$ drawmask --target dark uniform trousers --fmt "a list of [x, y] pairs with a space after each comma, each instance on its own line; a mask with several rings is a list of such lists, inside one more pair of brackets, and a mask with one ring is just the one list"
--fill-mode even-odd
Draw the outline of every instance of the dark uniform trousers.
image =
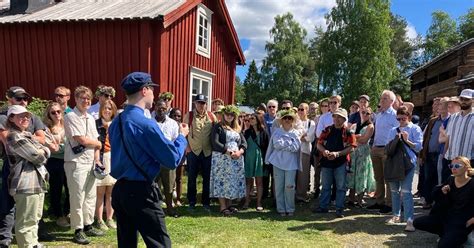
[[164, 219], [165, 215], [161, 206], [161, 196], [158, 187], [156, 183], [151, 184], [144, 181], [130, 181], [123, 179], [119, 179], [116, 183], [113, 189], [112, 196], [112, 205], [115, 211], [117, 222], [117, 231], [118, 247], [128, 248], [137, 247], [138, 235], [139, 231], [147, 247], [171, 247], [171, 241], [167, 231]]

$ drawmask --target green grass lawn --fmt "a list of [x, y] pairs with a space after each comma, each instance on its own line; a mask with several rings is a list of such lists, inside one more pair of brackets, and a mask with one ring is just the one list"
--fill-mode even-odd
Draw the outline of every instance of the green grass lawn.
[[[231, 217], [222, 217], [218, 212], [218, 206], [213, 204], [211, 213], [206, 212], [199, 205], [193, 212], [189, 212], [185, 206], [178, 209], [182, 216], [178, 218], [167, 217], [166, 222], [174, 247], [181, 247], [385, 247], [436, 247], [436, 236], [419, 231], [412, 233], [404, 233], [404, 225], [390, 226], [384, 223], [388, 217], [369, 210], [356, 208], [347, 210], [345, 218], [337, 219], [332, 212], [325, 214], [312, 214], [310, 210], [311, 204], [298, 205], [295, 217], [282, 217], [269, 209], [262, 212], [257, 212], [253, 209], [242, 211]], [[57, 237], [57, 242], [45, 243], [49, 247], [70, 247], [75, 245], [70, 242], [72, 236], [72, 231], [56, 227], [54, 222], [48, 222], [49, 227]], [[116, 231], [108, 231], [106, 236], [97, 238], [91, 238], [92, 242], [90, 247], [116, 247]], [[146, 247], [141, 240], [139, 247]], [[417, 207], [417, 213], [422, 211]], [[267, 201], [266, 206], [272, 203]]]
[[[403, 232], [404, 226], [389, 226], [384, 223], [389, 216], [380, 215], [376, 212], [358, 208], [345, 210], [346, 218], [336, 219], [333, 211], [327, 214], [313, 214], [310, 210], [314, 202], [298, 205], [294, 217], [280, 217], [271, 207], [271, 199], [264, 202], [265, 211], [258, 212], [253, 208], [245, 211], [241, 211], [231, 217], [224, 217], [218, 213], [219, 209], [218, 204], [213, 204], [211, 213], [205, 212], [199, 204], [193, 212], [188, 211], [186, 205], [177, 209], [182, 216], [178, 218], [166, 217], [166, 223], [174, 247], [385, 247], [436, 247], [437, 236], [418, 231], [412, 234]], [[55, 222], [45, 217], [48, 228], [57, 238], [56, 242], [43, 243], [49, 247], [117, 247], [116, 234], [115, 230], [109, 230], [106, 236], [100, 237], [92, 237], [90, 246], [78, 246], [71, 242], [73, 231], [56, 226]], [[138, 247], [146, 247], [141, 239]], [[420, 214], [421, 210], [418, 206], [415, 213]]]

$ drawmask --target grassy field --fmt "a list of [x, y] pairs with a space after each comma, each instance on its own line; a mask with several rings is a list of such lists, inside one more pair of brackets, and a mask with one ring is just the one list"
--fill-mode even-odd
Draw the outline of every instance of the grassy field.
[[[388, 217], [369, 210], [356, 208], [352, 209], [347, 209], [345, 218], [337, 219], [332, 212], [325, 214], [311, 214], [311, 203], [297, 206], [296, 214], [292, 217], [281, 217], [273, 211], [267, 210], [263, 212], [257, 212], [253, 209], [242, 211], [231, 217], [222, 217], [218, 212], [218, 206], [213, 204], [211, 213], [206, 212], [198, 206], [195, 211], [189, 212], [185, 206], [178, 209], [182, 216], [178, 218], [166, 218], [167, 225], [174, 247], [432, 247], [436, 246], [437, 237], [420, 231], [413, 233], [405, 233], [402, 225], [389, 226], [384, 223]], [[72, 237], [72, 231], [56, 227], [52, 221], [47, 224], [53, 231], [57, 238], [57, 242], [45, 243], [48, 247], [75, 247], [70, 241]], [[116, 231], [108, 231], [106, 236], [98, 238], [93, 238], [90, 247], [116, 247]], [[146, 247], [141, 240], [139, 247]], [[417, 213], [420, 214], [421, 209], [417, 208]], [[270, 205], [271, 201], [265, 204]]]

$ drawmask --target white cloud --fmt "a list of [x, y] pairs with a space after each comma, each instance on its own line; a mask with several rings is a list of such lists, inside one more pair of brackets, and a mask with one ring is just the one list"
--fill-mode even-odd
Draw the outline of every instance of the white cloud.
[[406, 32], [407, 38], [411, 40], [415, 39], [418, 35], [418, 34], [414, 26], [410, 23], [408, 23], [406, 28]]
[[269, 31], [274, 24], [274, 17], [288, 12], [292, 13], [294, 17], [306, 30], [309, 38], [314, 35], [314, 26], [326, 26], [324, 16], [335, 4], [335, 0], [226, 0], [227, 6], [240, 39], [245, 39], [249, 40], [249, 47], [243, 52], [249, 64], [254, 58], [259, 65], [266, 54], [265, 49], [266, 42], [270, 40]]

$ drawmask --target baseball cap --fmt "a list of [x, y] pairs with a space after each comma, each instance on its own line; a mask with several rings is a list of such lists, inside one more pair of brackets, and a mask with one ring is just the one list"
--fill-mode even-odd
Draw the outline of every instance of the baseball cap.
[[122, 80], [121, 86], [124, 91], [129, 95], [137, 92], [142, 88], [148, 86], [150, 86], [155, 87], [160, 85], [153, 83], [152, 79], [150, 74], [142, 72], [133, 72], [129, 74]]
[[203, 102], [207, 103], [207, 97], [205, 95], [201, 94], [197, 94], [194, 100], [196, 102]]
[[459, 96], [460, 97], [471, 99], [472, 99], [474, 94], [474, 90], [472, 89], [464, 89]]
[[359, 107], [360, 106], [359, 101], [355, 100], [356, 101], [352, 101], [351, 106], [353, 105], [357, 105]]
[[360, 95], [358, 99], [360, 100], [362, 98], [367, 99], [365, 100], [370, 101], [370, 97], [367, 95]]
[[12, 114], [16, 114], [14, 115], [25, 113], [30, 113], [26, 108], [20, 105], [13, 105], [9, 106], [7, 113], [7, 116], [10, 116]]
[[14, 86], [8, 89], [6, 94], [8, 98], [20, 97], [25, 96], [29, 98], [31, 98], [31, 97], [22, 87]]
[[332, 113], [333, 116], [336, 115], [340, 116], [346, 119], [347, 122], [348, 118], [348, 115], [346, 110], [342, 108], [338, 108], [335, 112]]

